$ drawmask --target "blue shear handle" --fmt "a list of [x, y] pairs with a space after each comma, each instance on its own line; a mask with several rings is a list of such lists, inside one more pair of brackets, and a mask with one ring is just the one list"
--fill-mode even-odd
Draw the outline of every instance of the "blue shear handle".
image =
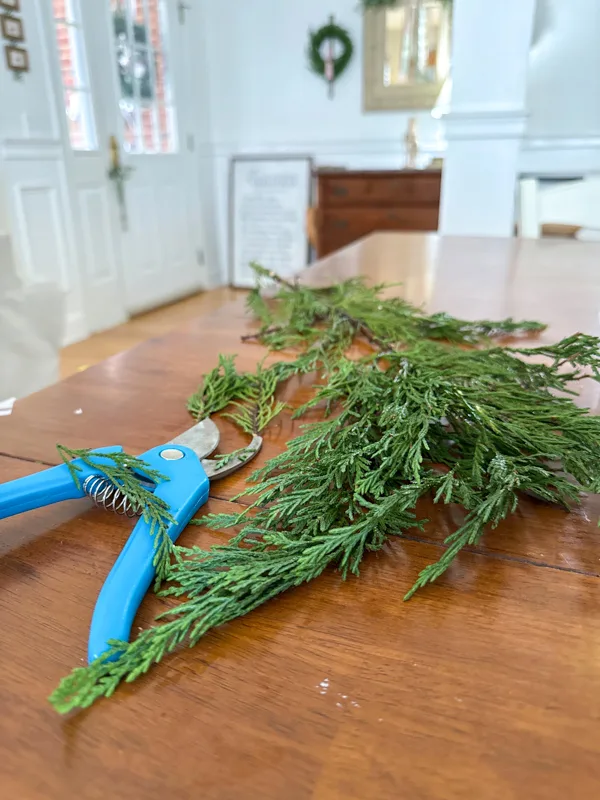
[[[83, 490], [77, 486], [67, 465], [63, 464], [26, 477], [9, 482], [0, 485], [0, 519], [6, 518], [21, 513], [68, 500], [81, 498], [85, 496]], [[85, 465], [80, 459], [76, 459], [70, 464], [78, 469], [77, 475], [81, 486], [88, 476], [99, 473], [102, 469], [92, 469]], [[98, 456], [109, 453], [122, 452], [122, 447], [108, 447], [93, 451], [91, 455]]]
[[[142, 518], [138, 523], [114, 565], [99, 595], [91, 623], [88, 648], [88, 659], [90, 663], [109, 649], [108, 640], [128, 641], [135, 615], [155, 576], [154, 558], [155, 554], [155, 540], [150, 534], [150, 525]], [[176, 540], [199, 508], [209, 499], [209, 480], [196, 454], [187, 447], [169, 445], [156, 448], [141, 456], [152, 467], [168, 477], [169, 481], [158, 484], [154, 495], [166, 501], [176, 522], [168, 527], [168, 534], [172, 541]], [[161, 457], [162, 452], [180, 450], [184, 457], [179, 460], [166, 460]]]

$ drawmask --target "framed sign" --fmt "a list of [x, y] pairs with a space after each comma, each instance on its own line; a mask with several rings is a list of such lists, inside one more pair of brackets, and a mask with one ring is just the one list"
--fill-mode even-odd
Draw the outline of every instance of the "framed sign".
[[232, 286], [250, 288], [255, 284], [250, 264], [254, 261], [285, 276], [290, 276], [308, 264], [309, 246], [306, 227], [307, 212], [311, 204], [312, 171], [313, 163], [309, 156], [275, 155], [271, 156], [239, 156], [232, 159], [230, 168], [229, 279]]
[[23, 24], [20, 18], [12, 16], [8, 14], [0, 14], [0, 25], [2, 36], [6, 39], [13, 41], [24, 41], [24, 35]]
[[29, 61], [28, 52], [24, 49], [17, 47], [7, 45], [5, 48], [5, 54], [7, 67], [14, 72], [27, 72], [29, 69]]
[[0, 7], [8, 10], [14, 12], [18, 12], [20, 9], [20, 0], [0, 0]]

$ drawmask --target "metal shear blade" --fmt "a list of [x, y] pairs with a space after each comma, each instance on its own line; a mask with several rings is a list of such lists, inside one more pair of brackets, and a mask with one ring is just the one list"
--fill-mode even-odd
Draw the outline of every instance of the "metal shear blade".
[[169, 442], [168, 444], [183, 446], [187, 447], [195, 452], [199, 459], [201, 460], [212, 454], [219, 444], [220, 440], [220, 433], [218, 427], [210, 418], [206, 418], [181, 434]]
[[[261, 450], [262, 438], [255, 435], [248, 447], [213, 460], [204, 458], [217, 448], [220, 438], [218, 428], [212, 420], [205, 419], [164, 445], [158, 445], [139, 456], [151, 470], [165, 475], [169, 479], [155, 483], [144, 476], [140, 476], [169, 513], [162, 532], [175, 542], [193, 516], [209, 499], [209, 481], [228, 476], [252, 459]], [[90, 629], [88, 656], [90, 663], [107, 650], [111, 640], [128, 641], [135, 614], [156, 573], [156, 554], [155, 546], [156, 520], [146, 513], [137, 523], [105, 582], [97, 601]], [[76, 459], [69, 465], [63, 464], [0, 486], [0, 519], [65, 500], [98, 495], [102, 504], [116, 511], [124, 507], [123, 500], [102, 470], [102, 460], [123, 452], [121, 447], [108, 447], [94, 450], [96, 464]], [[73, 481], [72, 468], [78, 469], [78, 481]]]
[[220, 433], [218, 427], [210, 418], [206, 418], [168, 443], [169, 445], [184, 446], [194, 451], [200, 460], [209, 480], [216, 480], [227, 476], [235, 472], [255, 457], [262, 448], [263, 440], [260, 436], [254, 435], [251, 443], [246, 447], [228, 456], [215, 460], [208, 459], [207, 456], [214, 452], [220, 442]]
[[202, 465], [207, 475], [210, 480], [217, 480], [232, 474], [254, 458], [262, 448], [263, 440], [260, 436], [254, 435], [251, 443], [245, 448], [240, 450], [228, 457], [226, 456], [219, 460], [206, 459], [202, 460]]

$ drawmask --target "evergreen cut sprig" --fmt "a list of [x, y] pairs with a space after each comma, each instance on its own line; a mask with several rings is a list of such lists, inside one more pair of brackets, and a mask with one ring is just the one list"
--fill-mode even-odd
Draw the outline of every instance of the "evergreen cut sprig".
[[159, 587], [169, 574], [171, 559], [174, 552], [174, 545], [168, 534], [168, 526], [176, 523], [166, 502], [155, 495], [148, 485], [157, 484], [170, 479], [139, 458], [119, 451], [100, 455], [88, 449], [73, 450], [57, 444], [58, 452], [69, 469], [72, 478], [78, 488], [82, 488], [79, 476], [80, 468], [73, 462], [77, 458], [93, 470], [97, 470], [98, 475], [108, 480], [113, 489], [121, 493], [134, 513], [140, 514], [149, 527], [149, 532], [154, 541], [155, 556], [153, 562], [156, 569], [155, 589]]
[[[246, 614], [281, 593], [314, 578], [333, 566], [345, 578], [357, 574], [367, 553], [381, 550], [392, 536], [401, 539], [428, 522], [417, 514], [418, 499], [429, 495], [435, 503], [462, 507], [464, 522], [446, 539], [440, 559], [423, 570], [405, 598], [442, 576], [462, 549], [478, 545], [483, 534], [514, 512], [525, 493], [568, 509], [579, 502], [581, 492], [600, 492], [600, 420], [572, 402], [573, 384], [587, 377], [600, 380], [600, 340], [578, 333], [553, 345], [522, 347], [515, 339], [544, 329], [538, 322], [460, 320], [445, 314], [428, 315], [400, 299], [382, 296], [386, 287], [371, 287], [356, 278], [324, 289], [287, 281], [256, 265], [258, 282], [267, 283], [270, 291], [253, 290], [247, 301], [260, 326], [250, 337], [272, 350], [285, 350], [287, 359], [249, 373], [238, 373], [233, 357], [223, 356], [188, 405], [197, 418], [225, 410], [242, 429], [252, 433], [284, 409], [277, 392], [293, 376], [315, 374], [318, 382], [308, 403], [294, 413], [297, 418], [316, 408], [325, 410], [322, 420], [305, 426], [287, 448], [251, 476], [252, 483], [243, 494], [250, 504], [233, 514], [210, 515], [194, 522], [216, 530], [232, 529], [231, 541], [207, 550], [176, 546], [162, 594], [182, 599], [180, 604], [159, 617], [156, 626], [144, 631], [132, 643], [114, 642], [110, 653], [65, 678], [50, 699], [62, 714], [113, 693], [122, 680], [130, 682], [182, 645], [194, 646], [208, 630]], [[510, 336], [512, 346], [500, 347], [492, 340]], [[350, 346], [362, 343], [360, 356], [349, 358]]]

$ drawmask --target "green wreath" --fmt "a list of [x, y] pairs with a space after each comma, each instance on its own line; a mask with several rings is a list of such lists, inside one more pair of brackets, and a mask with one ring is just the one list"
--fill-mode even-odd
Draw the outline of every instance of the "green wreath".
[[341, 54], [333, 60], [333, 80], [337, 79], [345, 70], [353, 57], [354, 47], [351, 37], [345, 29], [331, 21], [326, 25], [314, 32], [310, 30], [309, 35], [308, 57], [311, 70], [318, 75], [326, 78], [326, 63], [321, 54], [321, 47], [326, 41], [331, 40], [338, 41], [342, 48]]

